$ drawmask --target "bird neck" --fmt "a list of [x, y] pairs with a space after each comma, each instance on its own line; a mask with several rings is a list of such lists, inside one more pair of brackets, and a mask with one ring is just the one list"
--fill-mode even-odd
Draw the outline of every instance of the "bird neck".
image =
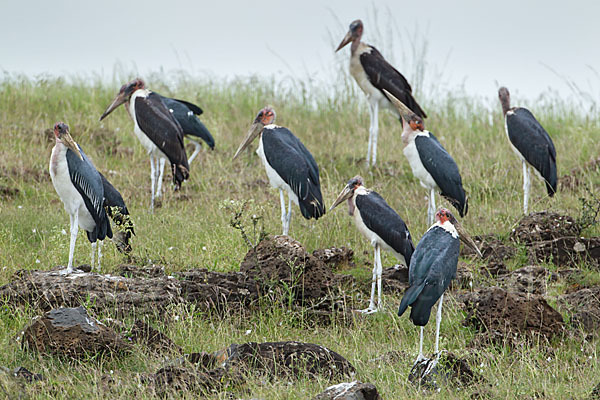
[[503, 114], [504, 115], [506, 115], [509, 110], [511, 110], [510, 103], [510, 99], [507, 97], [501, 97], [500, 100], [502, 106]]
[[356, 40], [352, 41], [351, 48], [351, 53], [355, 53], [358, 49], [361, 43], [360, 38], [359, 36]]

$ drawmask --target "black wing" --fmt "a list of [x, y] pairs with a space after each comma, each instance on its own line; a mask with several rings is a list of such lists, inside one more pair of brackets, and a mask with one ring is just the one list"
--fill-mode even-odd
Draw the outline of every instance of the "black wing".
[[184, 134], [199, 137], [212, 149], [214, 149], [215, 144], [213, 136], [199, 119], [194, 115], [200, 115], [188, 106], [191, 105], [202, 111], [191, 103], [188, 103], [181, 100], [177, 100], [165, 97], [161, 97], [165, 105], [173, 115], [180, 125]]
[[371, 191], [368, 195], [356, 195], [356, 205], [367, 228], [374, 232], [397, 252], [403, 255], [407, 265], [410, 265], [414, 247], [410, 233], [405, 223], [402, 219], [387, 203], [377, 192]]
[[272, 167], [292, 189], [297, 196], [302, 214], [306, 219], [313, 218], [317, 219], [326, 213], [320, 187], [319, 169], [313, 157], [301, 142], [286, 127], [264, 128], [262, 135], [263, 148], [268, 162]]
[[419, 135], [416, 136], [415, 143], [421, 162], [425, 168], [433, 178], [438, 186], [443, 196], [458, 210], [461, 217], [467, 214], [468, 210], [468, 204], [465, 192], [462, 185], [462, 179], [455, 161], [443, 147], [431, 132], [429, 132], [430, 137]]
[[184, 100], [177, 99], [173, 99], [167, 98], [170, 100], [172, 100], [184, 105], [185, 106], [196, 115], [200, 115], [203, 114], [203, 110], [198, 106], [190, 102], [188, 102]]
[[137, 97], [135, 101], [135, 111], [137, 122], [141, 129], [150, 139], [169, 159], [172, 166], [173, 174], [173, 181], [176, 187], [180, 187], [181, 183], [189, 177], [189, 167], [183, 141], [183, 132], [179, 124], [173, 117], [161, 99], [160, 95], [151, 92], [147, 97]]
[[70, 178], [72, 183], [83, 198], [86, 207], [96, 224], [94, 230], [87, 233], [89, 241], [93, 243], [97, 240], [104, 240], [106, 236], [112, 239], [112, 232], [109, 221], [103, 206], [104, 196], [104, 192], [102, 182], [100, 175], [92, 163], [79, 146], [80, 152], [84, 160], [82, 160], [70, 149], [67, 150], [66, 157]]
[[516, 108], [506, 113], [506, 121], [509, 139], [517, 150], [522, 154], [526, 161], [534, 167], [542, 176], [545, 180], [547, 191], [549, 196], [553, 196], [556, 191], [557, 187], [556, 151], [553, 143], [549, 135], [529, 110], [522, 108]]
[[398, 313], [399, 317], [406, 311], [407, 307], [411, 306], [410, 320], [416, 325], [425, 326], [429, 320], [431, 309], [447, 288], [456, 274], [460, 245], [460, 241], [442, 228], [434, 225], [420, 240], [412, 258], [409, 269], [409, 287], [403, 296]]
[[360, 54], [360, 61], [370, 82], [385, 95], [383, 89], [387, 90], [415, 113], [422, 118], [426, 118], [427, 116], [420, 106], [412, 96], [412, 89], [405, 77], [390, 64], [386, 61], [379, 51], [374, 47], [370, 45], [371, 51]]

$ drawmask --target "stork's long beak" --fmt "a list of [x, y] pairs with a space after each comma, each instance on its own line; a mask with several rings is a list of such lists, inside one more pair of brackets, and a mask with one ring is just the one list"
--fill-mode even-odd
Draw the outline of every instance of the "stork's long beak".
[[407, 121], [410, 119], [410, 115], [414, 113], [403, 103], [393, 95], [385, 89], [383, 89], [383, 91], [388, 98], [392, 103], [398, 110], [403, 118]]
[[346, 200], [352, 197], [353, 193], [352, 188], [347, 185], [346, 185], [335, 201], [330, 208], [329, 211], [333, 210], [335, 207], [342, 203]]
[[474, 241], [468, 233], [460, 223], [461, 222], [455, 221], [454, 225], [459, 235], [460, 240], [463, 241], [464, 244], [472, 249], [477, 253], [480, 258], [484, 258], [481, 252]]
[[235, 160], [242, 151], [247, 148], [247, 147], [262, 131], [265, 125], [258, 121], [255, 121], [251, 126], [243, 141], [240, 145], [235, 154], [232, 160]]
[[353, 32], [349, 31], [348, 32], [339, 45], [336, 50], [336, 52], [343, 48], [344, 47], [349, 43], [352, 41], [352, 33]]
[[76, 143], [69, 133], [68, 132], [64, 134], [63, 134], [60, 140], [70, 149], [82, 160], [83, 160], [82, 154], [81, 153]]
[[110, 105], [109, 105], [100, 118], [99, 121], [101, 121], [107, 116], [115, 109], [119, 106], [127, 101], [127, 97], [125, 96], [125, 92], [119, 92]]

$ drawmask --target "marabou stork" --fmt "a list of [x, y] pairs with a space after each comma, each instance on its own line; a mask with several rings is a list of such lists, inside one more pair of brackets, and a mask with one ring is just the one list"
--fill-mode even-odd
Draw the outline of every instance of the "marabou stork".
[[172, 166], [173, 180], [176, 191], [180, 188], [182, 182], [189, 178], [189, 166], [183, 142], [184, 134], [180, 125], [164, 103], [160, 96], [145, 88], [144, 82], [140, 78], [123, 85], [113, 101], [99, 119], [102, 120], [121, 104], [127, 103], [126, 108], [134, 123], [134, 132], [150, 156], [151, 168], [151, 207], [153, 211], [155, 199], [161, 196], [162, 176], [160, 172], [159, 159], [168, 159]]
[[[349, 215], [353, 217], [354, 222], [357, 228], [374, 248], [374, 263], [372, 279], [371, 296], [368, 308], [359, 312], [370, 313], [377, 312], [381, 306], [382, 276], [381, 249], [389, 251], [399, 260], [408, 266], [410, 264], [414, 249], [410, 233], [404, 221], [386, 202], [377, 192], [365, 188], [362, 177], [356, 176], [350, 179], [331, 207], [330, 211], [344, 201], [348, 200]], [[376, 305], [374, 300], [376, 283], [378, 292], [378, 300]]]
[[[402, 316], [409, 306], [411, 307], [410, 320], [417, 326], [421, 327], [420, 331], [419, 354], [413, 366], [411, 373], [418, 371], [420, 365], [427, 366], [422, 376], [430, 372], [439, 358], [439, 335], [442, 313], [443, 294], [456, 274], [460, 244], [459, 237], [470, 246], [479, 251], [467, 232], [461, 226], [449, 210], [442, 208], [435, 214], [435, 222], [424, 235], [419, 242], [410, 261], [409, 272], [409, 287], [404, 294], [397, 315]], [[432, 362], [423, 356], [423, 340], [424, 326], [428, 323], [432, 308], [439, 298], [436, 319], [436, 332], [435, 351], [436, 357]]]
[[545, 182], [548, 194], [551, 198], [555, 194], [557, 187], [556, 152], [552, 140], [546, 131], [528, 109], [520, 107], [510, 107], [510, 93], [506, 87], [501, 87], [498, 93], [505, 118], [505, 129], [513, 149], [522, 162], [523, 170], [523, 179], [524, 199], [523, 204], [524, 214], [528, 213], [528, 201], [531, 182], [529, 168], [533, 168], [536, 174]]
[[[79, 226], [85, 230], [88, 238], [92, 245], [91, 267], [93, 267], [97, 240], [103, 241], [106, 237], [113, 238], [109, 220], [104, 207], [104, 201], [105, 195], [102, 178], [97, 170], [78, 144], [70, 136], [68, 125], [60, 121], [54, 125], [55, 145], [52, 151], [49, 167], [51, 178], [56, 191], [64, 204], [65, 209], [70, 217], [70, 240], [69, 261], [66, 269], [60, 272], [68, 274], [73, 271], [73, 259], [76, 240]], [[101, 257], [101, 249], [98, 245], [98, 266], [100, 269]]]
[[403, 120], [403, 131], [401, 136], [404, 147], [403, 151], [410, 164], [414, 176], [420, 180], [421, 185], [429, 190], [428, 223], [433, 224], [435, 209], [435, 191], [438, 190], [442, 196], [448, 200], [458, 211], [461, 217], [465, 216], [468, 211], [468, 199], [462, 185], [462, 179], [455, 161], [432, 133], [424, 129], [423, 120], [390, 92], [384, 90], [386, 95], [397, 108]]
[[[313, 218], [317, 219], [326, 213], [320, 187], [319, 168], [312, 155], [295, 135], [288, 129], [274, 124], [276, 116], [275, 111], [270, 107], [265, 107], [257, 115], [246, 136], [234, 155], [233, 160], [259, 135], [259, 145], [256, 151], [263, 163], [271, 186], [279, 190], [282, 214], [283, 235], [288, 235], [290, 225], [292, 201], [299, 205], [302, 215], [307, 219]], [[288, 211], [286, 211], [284, 191], [288, 193]]]
[[359, 86], [368, 98], [370, 117], [369, 140], [367, 158], [367, 164], [375, 165], [376, 159], [378, 132], [378, 111], [380, 106], [390, 109], [400, 118], [397, 112], [383, 92], [384, 89], [391, 93], [405, 104], [418, 116], [422, 118], [428, 117], [412, 95], [412, 89], [405, 77], [390, 64], [384, 58], [376, 48], [362, 42], [363, 24], [361, 20], [356, 20], [351, 23], [348, 32], [339, 45], [336, 52], [351, 42], [350, 72]]

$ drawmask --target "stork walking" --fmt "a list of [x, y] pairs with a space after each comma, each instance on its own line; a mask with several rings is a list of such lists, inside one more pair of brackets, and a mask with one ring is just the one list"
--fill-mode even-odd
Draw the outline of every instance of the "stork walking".
[[154, 210], [155, 199], [161, 197], [162, 177], [159, 164], [161, 159], [168, 159], [172, 168], [173, 182], [177, 191], [180, 187], [182, 182], [189, 178], [189, 166], [183, 142], [184, 134], [180, 125], [167, 108], [160, 96], [145, 88], [144, 82], [140, 79], [136, 79], [123, 85], [113, 101], [107, 108], [100, 118], [102, 120], [121, 104], [126, 104], [126, 108], [134, 123], [134, 132], [150, 156], [151, 170], [151, 210]]
[[523, 185], [524, 195], [523, 206], [524, 214], [528, 214], [528, 202], [531, 184], [530, 175], [530, 168], [545, 182], [548, 195], [552, 197], [556, 193], [557, 185], [556, 151], [552, 140], [547, 132], [528, 109], [521, 107], [510, 107], [510, 93], [506, 87], [501, 87], [498, 93], [505, 119], [505, 129], [512, 148], [522, 162], [523, 170]]
[[[358, 229], [374, 248], [374, 259], [372, 277], [371, 295], [368, 308], [358, 311], [365, 313], [373, 313], [379, 311], [382, 305], [382, 276], [381, 249], [391, 252], [396, 258], [408, 266], [413, 255], [414, 247], [409, 230], [402, 219], [386, 202], [377, 192], [365, 188], [362, 177], [356, 176], [350, 179], [331, 207], [330, 211], [343, 202], [348, 200], [348, 211]], [[377, 285], [377, 303], [375, 303], [375, 289]]]
[[424, 128], [423, 120], [389, 91], [384, 92], [398, 110], [403, 120], [403, 131], [401, 136], [404, 147], [403, 151], [411, 167], [414, 176], [419, 179], [421, 185], [429, 190], [428, 217], [428, 225], [433, 223], [435, 212], [435, 194], [436, 190], [457, 209], [461, 217], [465, 216], [468, 211], [468, 199], [462, 185], [462, 179], [456, 163], [433, 134]]
[[366, 95], [369, 103], [370, 121], [368, 150], [366, 159], [367, 165], [376, 165], [378, 133], [378, 111], [380, 107], [391, 109], [399, 119], [401, 117], [397, 112], [383, 92], [384, 89], [391, 93], [405, 104], [418, 116], [422, 118], [428, 117], [412, 95], [412, 89], [405, 77], [390, 64], [386, 60], [376, 48], [362, 42], [363, 24], [361, 20], [355, 20], [350, 25], [349, 30], [337, 48], [336, 52], [351, 42], [350, 72], [359, 86]]
[[68, 125], [62, 122], [54, 124], [55, 145], [52, 150], [49, 167], [50, 175], [56, 191], [63, 203], [65, 209], [70, 217], [70, 236], [69, 259], [67, 269], [60, 272], [68, 274], [73, 272], [73, 261], [75, 245], [79, 227], [86, 231], [88, 239], [92, 245], [91, 265], [93, 269], [96, 250], [98, 246], [98, 269], [101, 265], [101, 245], [97, 245], [97, 240], [102, 241], [106, 237], [113, 238], [109, 220], [104, 207], [104, 191], [102, 179], [97, 170], [78, 144], [71, 138]]
[[[263, 163], [271, 186], [275, 189], [279, 189], [281, 206], [281, 219], [283, 227], [283, 235], [288, 235], [289, 232], [293, 202], [299, 205], [301, 212], [305, 219], [319, 218], [326, 213], [321, 192], [318, 166], [311, 154], [297, 137], [287, 128], [275, 125], [276, 112], [270, 107], [265, 107], [257, 115], [246, 136], [234, 155], [233, 160], [257, 137], [259, 137], [259, 145], [256, 151]], [[288, 193], [288, 206], [286, 211], [284, 192]]]
[[[447, 209], [441, 208], [435, 215], [435, 222], [420, 240], [413, 254], [409, 268], [409, 287], [404, 294], [397, 315], [402, 316], [409, 306], [411, 307], [410, 318], [413, 324], [420, 327], [419, 353], [411, 371], [411, 375], [421, 370], [421, 376], [425, 376], [433, 369], [439, 358], [439, 335], [442, 316], [442, 304], [445, 291], [456, 274], [460, 245], [459, 236], [467, 243], [479, 251], [470, 237], [451, 213]], [[438, 302], [436, 318], [435, 359], [430, 360], [423, 356], [423, 342], [424, 326], [428, 323], [432, 307]]]

